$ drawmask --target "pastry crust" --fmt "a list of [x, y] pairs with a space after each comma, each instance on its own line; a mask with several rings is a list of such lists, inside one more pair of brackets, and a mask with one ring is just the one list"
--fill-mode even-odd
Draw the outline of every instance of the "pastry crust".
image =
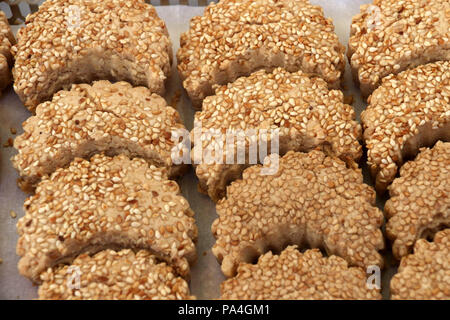
[[383, 78], [391, 74], [397, 74], [407, 69], [431, 62], [450, 59], [450, 5], [448, 0], [374, 0], [373, 4], [361, 5], [361, 13], [355, 16], [352, 21], [348, 53], [349, 59], [355, 80], [359, 84], [363, 96], [368, 97], [381, 83]]
[[[165, 263], [158, 263], [157, 259], [147, 251], [142, 250], [135, 253], [131, 250], [126, 249], [121, 251], [105, 250], [98, 253], [92, 257], [84, 254], [76, 258], [70, 266], [61, 266], [50, 268], [41, 275], [42, 285], [38, 288], [39, 300], [182, 300], [196, 299], [189, 292], [189, 287], [185, 280], [177, 276], [173, 269]], [[79, 275], [79, 284], [76, 278]]]
[[[271, 142], [278, 129], [279, 153], [283, 155], [290, 150], [307, 152], [317, 147], [349, 162], [358, 161], [362, 153], [362, 148], [358, 141], [362, 139], [362, 128], [355, 120], [355, 113], [352, 107], [344, 103], [344, 97], [341, 91], [328, 89], [325, 81], [319, 78], [310, 76], [300, 71], [291, 74], [280, 67], [271, 72], [259, 70], [248, 77], [242, 77], [230, 84], [216, 88], [214, 96], [207, 97], [203, 103], [203, 110], [195, 114], [195, 124], [193, 132], [194, 146], [192, 150], [194, 163], [198, 163], [196, 170], [200, 188], [216, 202], [223, 197], [228, 183], [239, 177], [250, 162], [247, 154], [244, 164], [240, 164], [227, 162], [227, 156], [238, 154], [238, 138], [228, 145], [225, 134], [220, 142], [220, 138], [202, 139], [201, 143], [195, 139], [195, 134], [207, 136], [211, 131], [232, 132], [255, 130], [255, 139], [263, 149], [261, 134], [266, 130], [268, 153], [270, 153]], [[214, 157], [214, 147], [217, 142], [224, 144], [223, 159], [217, 158], [220, 161], [208, 162], [206, 158], [210, 151]], [[245, 149], [247, 153], [251, 142], [246, 141]], [[258, 159], [261, 164], [265, 159]]]
[[345, 50], [334, 31], [332, 20], [325, 18], [321, 7], [312, 5], [306, 0], [293, 1], [289, 0], [223, 0], [218, 3], [212, 3], [205, 10], [203, 16], [194, 17], [190, 23], [190, 29], [181, 36], [180, 49], [177, 54], [178, 70], [183, 81], [183, 85], [196, 108], [201, 108], [201, 102], [205, 97], [214, 93], [214, 84], [222, 85], [233, 81], [241, 76], [246, 76], [259, 69], [264, 68], [269, 71], [277, 67], [283, 67], [287, 70], [293, 72], [300, 70], [320, 76], [329, 84], [330, 88], [338, 88], [345, 69]]
[[20, 236], [17, 245], [17, 254], [22, 257], [18, 264], [19, 273], [37, 282], [41, 272], [60, 263], [69, 263], [77, 256], [83, 253], [91, 254], [109, 248], [146, 249], [174, 267], [177, 273], [184, 277], [189, 276], [189, 264], [195, 260], [196, 254], [194, 242], [197, 236], [197, 230], [192, 212], [186, 199], [181, 196], [179, 187], [175, 181], [167, 180], [167, 170], [150, 166], [142, 159], [130, 159], [123, 155], [112, 158], [99, 154], [87, 161], [79, 158], [75, 159], [67, 169], [59, 169], [49, 177], [43, 179], [36, 189], [36, 194], [26, 200], [24, 206], [25, 216], [18, 221], [17, 228]]
[[320, 151], [312, 151], [308, 153], [301, 153], [289, 151], [279, 162], [279, 168], [277, 174], [264, 176], [260, 175], [262, 166], [252, 166], [244, 171], [242, 180], [235, 181], [227, 189], [227, 197], [219, 201], [216, 207], [219, 218], [214, 221], [211, 229], [217, 241], [212, 250], [221, 264], [222, 271], [228, 277], [234, 276], [240, 262], [251, 262], [260, 255], [272, 249], [280, 251], [288, 244], [305, 245], [313, 248], [322, 247], [330, 254], [335, 254], [347, 260], [351, 266], [367, 267], [372, 265], [383, 266], [383, 259], [377, 251], [384, 248], [383, 236], [380, 228], [383, 222], [383, 214], [375, 205], [375, 191], [364, 183], [360, 169], [350, 169], [339, 159], [328, 157]]
[[304, 253], [300, 253], [295, 246], [289, 246], [278, 255], [269, 252], [260, 257], [257, 264], [241, 263], [238, 268], [236, 277], [227, 280], [221, 284], [221, 299], [246, 300], [302, 300], [306, 299], [327, 300], [381, 299], [381, 295], [378, 289], [369, 289], [364, 269], [353, 267], [349, 268], [345, 260], [337, 256], [323, 257], [318, 249], [308, 250]]
[[36, 110], [36, 115], [23, 122], [24, 133], [15, 139], [14, 146], [19, 152], [12, 160], [14, 167], [19, 171], [20, 177], [19, 184], [24, 191], [32, 191], [43, 176], [49, 175], [58, 168], [65, 167], [76, 157], [88, 158], [96, 153], [104, 152], [110, 155], [125, 154], [130, 157], [141, 157], [150, 164], [167, 169], [170, 177], [174, 177], [180, 174], [185, 165], [174, 165], [171, 154], [174, 143], [171, 138], [173, 131], [184, 129], [177, 111], [167, 105], [164, 99], [143, 87], [133, 87], [124, 81], [112, 84], [108, 81], [97, 81], [92, 86], [86, 84], [74, 85], [70, 91], [60, 91], [54, 96], [52, 101], [42, 103]]
[[390, 283], [391, 295], [391, 299], [398, 300], [429, 300], [433, 299], [440, 300], [450, 300], [450, 229], [446, 229], [437, 233], [434, 238], [434, 242], [429, 242], [424, 239], [419, 239], [415, 244], [414, 249], [414, 253], [403, 258], [398, 269], [398, 273], [394, 275]]
[[438, 62], [425, 65], [394, 75], [389, 76], [384, 79], [381, 86], [375, 91], [369, 99], [369, 105], [361, 115], [361, 120], [364, 131], [364, 138], [368, 153], [368, 163], [372, 176], [374, 177], [377, 191], [383, 193], [396, 176], [398, 169], [406, 159], [413, 157], [418, 153], [420, 148], [426, 146], [431, 146], [439, 140], [450, 141], [450, 62]]
[[15, 90], [27, 108], [33, 113], [38, 104], [51, 99], [53, 94], [62, 89], [69, 89], [73, 83], [90, 83], [95, 80], [105, 80], [126, 81], [135, 86], [147, 86], [153, 93], [164, 95], [164, 82], [170, 72], [172, 57], [172, 47], [165, 24], [158, 16], [154, 7], [141, 0], [108, 0], [100, 1], [78, 0], [47, 0], [40, 6], [38, 11], [28, 16], [26, 20], [26, 26], [18, 31], [18, 43], [13, 49], [16, 62], [13, 71]]
[[13, 34], [10, 28], [8, 21], [4, 12], [0, 10], [0, 92], [4, 89], [10, 84], [12, 79], [11, 74], [10, 68], [13, 63], [13, 59], [11, 53], [11, 46], [15, 44], [15, 39]]
[[385, 212], [389, 220], [386, 225], [386, 231], [388, 236], [393, 242], [392, 250], [395, 257], [399, 259], [410, 253], [416, 241], [443, 227], [450, 227], [450, 196], [449, 192], [450, 182], [450, 143], [439, 142], [431, 149], [423, 149], [414, 161], [407, 162], [400, 170], [400, 177], [394, 180], [389, 190], [391, 198], [386, 202]]

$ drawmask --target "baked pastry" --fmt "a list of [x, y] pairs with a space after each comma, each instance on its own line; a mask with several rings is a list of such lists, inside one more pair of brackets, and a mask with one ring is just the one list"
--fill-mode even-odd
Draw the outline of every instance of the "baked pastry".
[[38, 292], [40, 300], [156, 300], [195, 299], [190, 295], [187, 281], [177, 276], [173, 269], [165, 263], [158, 263], [157, 259], [147, 251], [143, 250], [139, 251], [135, 254], [132, 250], [127, 249], [116, 252], [112, 250], [104, 250], [91, 257], [87, 254], [83, 254], [77, 257], [70, 266], [61, 266], [50, 268], [41, 275], [42, 283], [39, 288]]
[[361, 5], [361, 13], [355, 16], [352, 21], [348, 55], [355, 80], [359, 83], [363, 96], [368, 97], [381, 83], [383, 78], [391, 74], [397, 74], [407, 69], [431, 62], [450, 59], [450, 3], [446, 0], [374, 0], [373, 4]]
[[279, 255], [275, 255], [270, 251], [259, 258], [257, 264], [240, 263], [236, 276], [225, 281], [221, 286], [221, 299], [246, 300], [295, 300], [312, 299], [316, 300], [361, 299], [381, 299], [381, 295], [378, 289], [370, 289], [367, 285], [366, 273], [363, 269], [355, 267], [349, 268], [345, 260], [337, 256], [323, 257], [318, 249], [308, 250], [301, 254], [295, 246], [289, 246]]
[[50, 174], [60, 167], [65, 167], [76, 157], [88, 158], [95, 153], [105, 152], [109, 155], [125, 154], [131, 157], [139, 156], [154, 166], [167, 168], [170, 178], [179, 175], [184, 165], [175, 165], [172, 160], [171, 153], [174, 146], [171, 136], [173, 132], [184, 128], [177, 111], [167, 105], [164, 99], [143, 87], [133, 87], [124, 81], [112, 84], [108, 81], [98, 81], [91, 85], [84, 84], [74, 85], [70, 91], [59, 91], [51, 101], [43, 103], [37, 107], [35, 116], [29, 118], [23, 123], [24, 133], [15, 139], [14, 146], [19, 152], [12, 160], [14, 166], [20, 173], [19, 185], [26, 191], [32, 191], [43, 176]]
[[211, 3], [205, 10], [203, 16], [194, 17], [190, 23], [190, 29], [181, 35], [180, 48], [177, 54], [178, 68], [184, 86], [195, 107], [200, 108], [202, 100], [207, 96], [214, 93], [214, 84], [222, 85], [233, 81], [239, 77], [248, 75], [259, 69], [271, 70], [276, 67], [282, 67], [291, 72], [301, 70], [321, 77], [333, 88], [338, 88], [345, 69], [345, 48], [340, 44], [331, 19], [325, 19], [322, 7], [311, 5], [308, 0], [289, 1], [285, 0], [223, 0], [217, 3]]
[[227, 197], [219, 201], [216, 207], [218, 216], [211, 227], [216, 240], [212, 250], [221, 264], [222, 271], [228, 277], [234, 276], [240, 262], [252, 262], [259, 256], [270, 250], [281, 251], [287, 244], [306, 245], [312, 248], [324, 248], [329, 255], [334, 254], [342, 257], [352, 266], [368, 267], [374, 265], [383, 267], [383, 259], [377, 251], [384, 248], [383, 236], [380, 228], [383, 222], [383, 214], [375, 205], [375, 191], [363, 182], [363, 177], [360, 169], [347, 168], [343, 161], [330, 157], [319, 151], [303, 153], [289, 151], [279, 162], [277, 174], [264, 176], [260, 175], [261, 165], [253, 166], [244, 171], [242, 180], [235, 181], [227, 189]]
[[15, 44], [15, 39], [13, 34], [10, 28], [8, 21], [4, 12], [0, 10], [0, 92], [11, 83], [12, 78], [10, 68], [13, 64], [13, 60], [12, 56], [10, 52], [11, 46]]
[[386, 203], [384, 212], [389, 219], [386, 225], [387, 236], [393, 241], [392, 252], [397, 259], [409, 254], [415, 242], [420, 238], [424, 238], [443, 227], [450, 227], [450, 143], [439, 142], [431, 149], [423, 149], [414, 161], [407, 162], [400, 170], [400, 177], [394, 180], [389, 190], [391, 197]]
[[424, 239], [419, 239], [415, 244], [414, 249], [414, 253], [402, 258], [398, 271], [391, 280], [390, 286], [392, 299], [411, 300], [429, 300], [431, 299], [450, 300], [450, 229], [446, 229], [437, 233], [434, 238], [434, 242], [429, 242]]
[[195, 260], [196, 254], [194, 242], [197, 236], [197, 230], [192, 212], [186, 199], [181, 196], [179, 187], [175, 181], [167, 180], [166, 170], [150, 166], [143, 160], [138, 158], [131, 160], [122, 155], [111, 158], [100, 154], [92, 157], [90, 161], [76, 158], [67, 169], [58, 169], [49, 177], [44, 178], [37, 187], [36, 194], [26, 200], [24, 206], [25, 216], [18, 221], [17, 228], [20, 236], [17, 245], [17, 254], [22, 257], [18, 266], [21, 274], [35, 281], [39, 280], [40, 273], [58, 264], [70, 262], [77, 256], [83, 253], [91, 254], [109, 248], [145, 249], [174, 267], [177, 273], [184, 277], [189, 276], [189, 263]]
[[[258, 71], [247, 77], [242, 77], [227, 85], [216, 87], [214, 96], [207, 97], [203, 103], [203, 110], [195, 114], [195, 124], [193, 134], [202, 137], [215, 130], [224, 133], [236, 132], [246, 130], [255, 130], [255, 139], [263, 149], [266, 142], [269, 150], [274, 135], [278, 133], [279, 153], [283, 154], [290, 150], [301, 151], [309, 151], [317, 147], [350, 162], [361, 158], [362, 150], [358, 140], [362, 139], [361, 127], [355, 120], [355, 113], [352, 107], [344, 103], [344, 96], [340, 90], [328, 90], [326, 82], [320, 78], [310, 76], [300, 71], [292, 73], [278, 67], [273, 72]], [[250, 162], [248, 155], [244, 164], [237, 161], [231, 163], [226, 161], [228, 156], [235, 157], [238, 153], [238, 138], [234, 139], [231, 144], [227, 144], [226, 135], [221, 138], [215, 136], [203, 139], [194, 139], [193, 160], [198, 164], [196, 168], [200, 189], [216, 201], [225, 196], [226, 187], [229, 182], [240, 177], [241, 173]], [[218, 158], [217, 161], [205, 161], [210, 152], [214, 156], [216, 142], [223, 143], [223, 159]], [[247, 139], [245, 148], [248, 154], [250, 143]], [[262, 138], [263, 133], [267, 136]], [[259, 159], [261, 163], [265, 160]]]
[[28, 16], [26, 20], [26, 26], [19, 30], [17, 37], [18, 43], [13, 49], [16, 62], [13, 71], [15, 91], [28, 109], [33, 112], [39, 103], [52, 99], [53, 94], [62, 89], [69, 89], [73, 83], [89, 83], [95, 80], [105, 80], [126, 81], [135, 86], [147, 86], [151, 92], [164, 95], [164, 81], [171, 70], [172, 47], [165, 24], [158, 16], [154, 7], [146, 4], [144, 0], [108, 0], [100, 1], [78, 0], [47, 0], [40, 6], [38, 11]]
[[372, 176], [374, 177], [377, 191], [382, 193], [395, 178], [399, 167], [404, 163], [405, 159], [414, 157], [418, 152], [420, 147], [433, 145], [437, 140], [450, 141], [450, 62], [438, 62], [425, 65], [394, 75], [389, 76], [384, 79], [381, 86], [369, 97], [369, 105], [361, 115], [364, 132], [364, 138], [367, 148], [368, 163]]

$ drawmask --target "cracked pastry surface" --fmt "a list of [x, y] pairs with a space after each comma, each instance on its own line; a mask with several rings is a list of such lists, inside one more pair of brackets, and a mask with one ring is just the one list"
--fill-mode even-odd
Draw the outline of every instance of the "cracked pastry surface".
[[[361, 127], [355, 120], [355, 113], [352, 107], [344, 103], [344, 97], [341, 91], [328, 89], [325, 81], [320, 78], [310, 76], [300, 71], [292, 73], [277, 67], [273, 72], [258, 71], [247, 77], [242, 77], [227, 85], [217, 87], [214, 96], [207, 97], [203, 103], [203, 111], [195, 113], [195, 123], [192, 135], [202, 135], [206, 137], [213, 131], [226, 132], [237, 132], [247, 130], [255, 130], [255, 137], [262, 147], [265, 140], [269, 149], [274, 135], [278, 129], [279, 150], [281, 155], [290, 150], [301, 151], [309, 151], [318, 147], [346, 160], [358, 160], [363, 152], [359, 141], [362, 137]], [[196, 170], [200, 188], [216, 201], [223, 197], [227, 183], [239, 177], [246, 164], [231, 164], [225, 160], [230, 155], [235, 157], [240, 147], [237, 137], [229, 145], [225, 135], [221, 139], [213, 135], [211, 138], [203, 139], [201, 143], [194, 139], [193, 155], [194, 163], [198, 163]], [[211, 150], [214, 161], [214, 149], [218, 141], [224, 145], [223, 159], [211, 162], [205, 161]], [[246, 138], [246, 151], [253, 142]], [[245, 162], [249, 164], [249, 156]], [[261, 163], [265, 160], [259, 159]]]
[[436, 62], [405, 71], [397, 75], [392, 75], [385, 78], [382, 84], [370, 97], [368, 107], [361, 113], [361, 120], [364, 131], [364, 138], [367, 148], [368, 163], [372, 176], [374, 177], [377, 191], [384, 192], [389, 184], [393, 181], [399, 168], [404, 162], [404, 158], [414, 157], [418, 152], [420, 147], [433, 145], [437, 140], [450, 141], [450, 62]]
[[189, 30], [181, 35], [180, 48], [177, 54], [178, 68], [183, 84], [195, 107], [201, 107], [202, 100], [207, 96], [213, 94], [214, 84], [222, 85], [262, 68], [271, 69], [281, 66], [292, 72], [300, 70], [320, 76], [333, 88], [338, 88], [345, 69], [345, 48], [340, 44], [331, 19], [325, 19], [322, 7], [312, 5], [306, 0], [291, 1], [259, 0], [223, 0], [216, 4], [212, 3], [206, 8], [203, 15], [195, 17], [191, 20]]
[[446, 229], [436, 234], [432, 243], [424, 239], [419, 239], [415, 244], [414, 249], [414, 253], [402, 258], [398, 271], [393, 277], [390, 284], [392, 299], [411, 300], [428, 300], [433, 299], [446, 300], [450, 300], [450, 229]]
[[13, 44], [15, 44], [15, 39], [13, 34], [10, 28], [8, 21], [4, 12], [0, 10], [0, 92], [10, 84], [12, 79], [11, 74], [10, 68], [13, 64], [13, 59], [10, 51]]
[[135, 86], [147, 86], [153, 93], [164, 94], [164, 81], [171, 70], [172, 47], [165, 24], [158, 16], [155, 8], [141, 0], [110, 0], [100, 1], [78, 0], [47, 0], [40, 6], [38, 11], [28, 16], [26, 20], [26, 26], [19, 30], [17, 37], [18, 43], [13, 49], [16, 62], [13, 71], [15, 90], [27, 108], [33, 112], [38, 104], [51, 99], [52, 95], [62, 89], [68, 89], [72, 83], [89, 83], [95, 80], [105, 80], [126, 81]]
[[253, 166], [244, 171], [242, 180], [235, 181], [227, 189], [227, 197], [219, 201], [216, 207], [218, 216], [211, 227], [216, 240], [212, 250], [221, 264], [222, 272], [228, 277], [234, 276], [240, 262], [251, 262], [260, 255], [274, 248], [281, 251], [287, 244], [306, 245], [313, 248], [322, 247], [329, 253], [343, 257], [352, 266], [366, 267], [372, 265], [383, 266], [383, 260], [378, 251], [384, 248], [383, 236], [380, 228], [383, 222], [383, 213], [374, 206], [375, 200], [375, 191], [364, 183], [360, 169], [348, 169], [343, 161], [329, 157], [319, 151], [303, 153], [289, 151], [279, 162], [277, 174], [261, 176], [261, 165]]
[[12, 159], [13, 165], [20, 173], [19, 185], [26, 191], [32, 191], [43, 175], [49, 175], [58, 168], [67, 166], [76, 157], [87, 158], [95, 153], [104, 152], [110, 155], [125, 154], [131, 157], [137, 156], [147, 160], [150, 164], [167, 168], [170, 177], [178, 175], [184, 166], [173, 164], [171, 153], [174, 143], [171, 138], [173, 131], [184, 129], [177, 111], [167, 105], [164, 99], [143, 87], [133, 87], [125, 82], [118, 82], [113, 84], [108, 81], [97, 81], [90, 85], [84, 84], [74, 85], [70, 91], [59, 91], [51, 101], [45, 102], [38, 106], [35, 116], [29, 118], [23, 123], [24, 133], [15, 139], [14, 146], [19, 152]]
[[380, 85], [383, 78], [391, 74], [397, 74], [407, 69], [431, 62], [450, 59], [450, 5], [448, 0], [374, 0], [373, 4], [361, 5], [361, 13], [355, 16], [352, 21], [348, 55], [355, 79], [359, 82], [362, 93], [367, 97]]
[[444, 226], [450, 227], [450, 143], [439, 142], [431, 149], [422, 149], [420, 153], [415, 160], [406, 163], [400, 170], [400, 177], [394, 180], [390, 188], [390, 197], [385, 206], [385, 212], [389, 220], [386, 225], [386, 231], [389, 238], [394, 241], [392, 248], [394, 256], [398, 259], [408, 254], [417, 240]]
[[[50, 268], [41, 275], [42, 283], [39, 288], [38, 292], [40, 300], [177, 300], [196, 299], [190, 294], [187, 281], [177, 276], [173, 269], [165, 263], [158, 263], [157, 259], [147, 251], [141, 250], [136, 253], [128, 249], [116, 252], [112, 250], [104, 250], [91, 257], [86, 254], [79, 255], [71, 265]], [[75, 279], [78, 274], [79, 282]], [[69, 285], [73, 285], [73, 290]], [[79, 284], [79, 289], [75, 286]]]
[[363, 269], [356, 267], [348, 267], [347, 262], [338, 256], [324, 257], [318, 249], [307, 250], [303, 253], [299, 252], [296, 246], [289, 246], [278, 255], [268, 252], [259, 258], [257, 264], [240, 263], [236, 277], [227, 280], [221, 284], [221, 298], [237, 300], [271, 300], [275, 299], [286, 300], [312, 299], [316, 300], [359, 299], [381, 299], [381, 295], [378, 289], [369, 289], [367, 285], [366, 273]]
[[17, 253], [21, 258], [18, 267], [21, 274], [35, 281], [39, 280], [40, 273], [59, 263], [69, 262], [81, 253], [93, 253], [109, 248], [147, 249], [161, 259], [174, 266], [176, 272], [184, 277], [189, 276], [189, 264], [195, 260], [196, 254], [194, 242], [197, 236], [194, 214], [185, 198], [181, 196], [179, 187], [175, 181], [167, 180], [167, 170], [148, 165], [144, 160], [136, 158], [132, 160], [123, 155], [112, 158], [99, 154], [92, 157], [89, 161], [76, 158], [67, 169], [58, 169], [49, 177], [44, 178], [36, 189], [36, 194], [27, 199], [24, 204], [25, 216], [18, 221], [17, 228], [19, 235], [17, 246]]

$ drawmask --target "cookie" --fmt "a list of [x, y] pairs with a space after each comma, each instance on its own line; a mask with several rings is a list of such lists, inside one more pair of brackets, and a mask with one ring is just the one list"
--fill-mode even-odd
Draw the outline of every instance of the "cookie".
[[33, 112], [39, 103], [52, 99], [53, 94], [62, 89], [69, 89], [73, 83], [90, 83], [95, 80], [127, 81], [134, 86], [147, 86], [151, 92], [164, 95], [164, 82], [171, 70], [172, 47], [165, 24], [158, 16], [155, 8], [141, 0], [108, 0], [102, 1], [74, 0], [48, 0], [39, 6], [39, 10], [27, 17], [25, 27], [19, 30], [17, 37], [18, 43], [13, 49], [16, 62], [13, 70], [14, 82], [14, 89], [27, 108]]
[[44, 300], [182, 300], [195, 299], [190, 294], [187, 282], [183, 279], [177, 276], [173, 269], [165, 263], [158, 263], [157, 259], [147, 251], [143, 250], [139, 251], [135, 254], [132, 250], [127, 249], [116, 252], [112, 250], [104, 250], [91, 257], [86, 254], [79, 255], [71, 265], [50, 268], [41, 275], [41, 284], [38, 291], [39, 299]]
[[[262, 148], [266, 140], [268, 149], [274, 136], [278, 130], [279, 153], [283, 154], [290, 150], [301, 151], [310, 151], [316, 147], [349, 161], [358, 160], [363, 152], [359, 142], [362, 138], [361, 126], [355, 121], [355, 113], [352, 107], [344, 103], [344, 97], [341, 91], [328, 89], [325, 81], [320, 78], [310, 76], [300, 71], [292, 73], [277, 67], [273, 72], [258, 71], [247, 77], [242, 77], [230, 84], [216, 88], [215, 94], [204, 99], [202, 112], [196, 112], [195, 119], [197, 125], [192, 134], [207, 135], [210, 131], [233, 132], [255, 130], [255, 138]], [[231, 144], [227, 144], [224, 135], [222, 140], [215, 138], [194, 140], [193, 153], [200, 189], [216, 201], [224, 196], [227, 184], [240, 176], [245, 167], [250, 163], [248, 155], [250, 142], [246, 142], [245, 149], [247, 154], [245, 163], [231, 163], [226, 161], [227, 157], [238, 155], [238, 138], [234, 139]], [[223, 159], [217, 158], [218, 162], [205, 159], [211, 150], [213, 154], [216, 142], [223, 143]], [[266, 130], [267, 138], [261, 139], [262, 130]], [[265, 159], [259, 159], [260, 164]]]
[[11, 53], [11, 46], [15, 44], [15, 39], [13, 34], [10, 28], [8, 21], [4, 12], [0, 10], [0, 92], [4, 89], [10, 84], [12, 79], [11, 74], [10, 68], [13, 63], [13, 59]]
[[236, 276], [223, 282], [221, 286], [221, 298], [236, 300], [302, 300], [306, 299], [323, 300], [333, 300], [344, 299], [348, 300], [363, 299], [382, 299], [379, 290], [368, 288], [365, 270], [355, 267], [349, 268], [345, 260], [336, 256], [324, 257], [317, 248], [300, 253], [295, 246], [289, 246], [278, 255], [269, 252], [261, 256], [256, 264], [241, 263], [238, 268]]
[[352, 21], [348, 54], [355, 81], [359, 83], [362, 94], [367, 98], [381, 83], [383, 78], [391, 74], [397, 74], [405, 70], [424, 64], [436, 61], [450, 59], [450, 5], [448, 0], [374, 0], [373, 4], [361, 5], [361, 13], [355, 16]]
[[391, 197], [386, 203], [384, 212], [389, 219], [386, 225], [387, 236], [393, 241], [392, 249], [394, 256], [398, 259], [410, 253], [416, 241], [431, 234], [443, 226], [450, 227], [450, 143], [439, 142], [431, 149], [423, 148], [415, 160], [406, 163], [400, 170], [400, 177], [394, 180], [389, 189]]
[[384, 79], [381, 86], [370, 96], [368, 108], [360, 114], [364, 132], [364, 138], [367, 149], [367, 162], [372, 175], [374, 177], [377, 191], [383, 193], [395, 178], [399, 169], [406, 159], [414, 157], [419, 151], [420, 147], [432, 146], [437, 140], [450, 141], [450, 62], [437, 62], [418, 67], [398, 74], [389, 76]]
[[186, 199], [181, 196], [179, 187], [176, 182], [167, 179], [166, 170], [150, 166], [143, 160], [138, 158], [131, 160], [123, 155], [112, 158], [99, 154], [92, 157], [90, 161], [76, 158], [67, 169], [58, 169], [49, 177], [42, 179], [36, 190], [36, 194], [26, 200], [24, 204], [25, 216], [18, 221], [17, 228], [19, 235], [17, 246], [17, 254], [21, 257], [18, 267], [21, 274], [35, 281], [39, 280], [40, 273], [58, 264], [70, 262], [77, 256], [83, 253], [91, 254], [109, 248], [145, 249], [174, 267], [177, 273], [184, 277], [189, 276], [189, 264], [195, 260], [196, 254], [194, 242], [197, 236], [197, 230], [192, 212]]
[[177, 111], [167, 105], [164, 99], [143, 87], [133, 87], [124, 81], [112, 84], [108, 81], [98, 81], [91, 85], [84, 84], [74, 85], [70, 91], [59, 91], [51, 101], [42, 103], [36, 110], [36, 115], [27, 119], [23, 124], [24, 133], [15, 139], [14, 146], [19, 152], [12, 158], [13, 166], [19, 171], [20, 177], [19, 184], [24, 191], [32, 191], [43, 176], [51, 174], [58, 168], [65, 167], [76, 157], [88, 158], [95, 153], [105, 152], [109, 155], [125, 154], [131, 157], [141, 157], [154, 166], [167, 168], [170, 178], [179, 175], [185, 166], [173, 164], [171, 153], [174, 145], [170, 135], [175, 131], [184, 129]]
[[345, 48], [340, 44], [331, 19], [325, 18], [321, 7], [312, 5], [307, 0], [295, 1], [257, 0], [224, 0], [210, 4], [204, 11], [204, 15], [195, 17], [191, 20], [189, 30], [181, 35], [180, 48], [177, 54], [178, 70], [183, 81], [183, 85], [195, 107], [200, 108], [203, 98], [214, 93], [214, 84], [223, 85], [233, 81], [241, 76], [246, 76], [259, 69], [271, 70], [277, 67], [282, 67], [291, 72], [301, 70], [321, 77], [333, 88], [338, 88], [345, 69]]
[[414, 253], [403, 258], [398, 269], [398, 273], [393, 276], [390, 284], [391, 294], [391, 298], [395, 300], [428, 300], [433, 299], [446, 300], [450, 300], [450, 229], [446, 229], [437, 233], [434, 238], [434, 242], [429, 242], [424, 239], [419, 239], [415, 244], [414, 249]]
[[243, 179], [233, 182], [227, 189], [227, 197], [220, 200], [216, 206], [218, 217], [213, 223], [212, 230], [216, 240], [212, 250], [221, 264], [222, 271], [228, 277], [234, 276], [240, 262], [252, 262], [259, 256], [270, 250], [282, 250], [286, 245], [293, 244], [315, 248], [324, 248], [329, 255], [334, 254], [342, 257], [352, 266], [367, 267], [375, 265], [383, 267], [383, 257], [377, 252], [385, 247], [381, 227], [383, 223], [383, 214], [375, 205], [375, 192], [371, 187], [363, 183], [363, 177], [360, 169], [347, 168], [345, 163], [339, 159], [326, 156], [323, 152], [317, 151], [302, 153], [289, 151], [280, 161], [277, 173], [273, 175], [260, 175], [262, 166], [258, 165], [246, 169], [243, 174]]

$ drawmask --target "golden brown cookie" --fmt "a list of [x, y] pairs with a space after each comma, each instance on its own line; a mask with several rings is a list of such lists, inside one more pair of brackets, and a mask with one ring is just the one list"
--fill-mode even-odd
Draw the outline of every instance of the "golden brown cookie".
[[333, 88], [338, 88], [345, 69], [345, 48], [340, 44], [331, 19], [325, 19], [322, 7], [312, 5], [306, 0], [291, 1], [287, 0], [223, 0], [217, 3], [211, 3], [205, 10], [203, 16], [194, 17], [191, 21], [189, 30], [182, 35], [180, 41], [180, 49], [177, 54], [178, 68], [183, 84], [195, 107], [201, 107], [201, 102], [205, 97], [214, 93], [214, 84], [222, 85], [233, 81], [239, 77], [248, 75], [259, 69], [270, 70], [277, 67], [282, 67], [291, 72], [301, 70], [321, 77]]
[[361, 5], [361, 13], [355, 16], [352, 21], [348, 55], [355, 79], [359, 84], [363, 95], [367, 97], [381, 84], [383, 78], [391, 74], [397, 74], [407, 69], [431, 62], [450, 59], [450, 3], [446, 0], [374, 0], [373, 4]]
[[39, 299], [44, 300], [182, 300], [196, 299], [190, 294], [187, 282], [183, 279], [177, 276], [173, 269], [165, 263], [158, 263], [157, 259], [147, 251], [141, 250], [135, 254], [132, 250], [127, 249], [116, 252], [112, 250], [104, 250], [91, 257], [86, 254], [79, 255], [71, 265], [50, 268], [41, 275], [41, 284], [38, 291]]
[[146, 86], [152, 92], [162, 95], [164, 91], [164, 82], [171, 69], [172, 47], [165, 24], [158, 16], [154, 7], [141, 0], [108, 0], [100, 1], [78, 0], [48, 0], [39, 6], [39, 10], [27, 17], [25, 27], [19, 30], [17, 37], [18, 43], [13, 49], [15, 61], [13, 72], [15, 90], [27, 108], [34, 112], [37, 105], [52, 98], [53, 94], [62, 89], [69, 89], [73, 83], [89, 83], [95, 80], [104, 80], [126, 81], [135, 86]]
[[132, 160], [123, 155], [112, 158], [100, 154], [93, 157], [89, 161], [76, 158], [67, 169], [58, 169], [49, 177], [44, 178], [36, 189], [36, 194], [26, 200], [24, 206], [25, 216], [18, 221], [17, 228], [20, 236], [17, 245], [17, 253], [21, 258], [18, 267], [21, 274], [35, 281], [39, 280], [40, 273], [58, 264], [70, 262], [81, 253], [91, 254], [109, 248], [146, 249], [175, 268], [176, 272], [184, 277], [189, 276], [189, 264], [195, 260], [196, 254], [194, 242], [197, 236], [194, 214], [185, 198], [181, 196], [179, 187], [175, 181], [167, 180], [167, 170], [148, 165], [144, 160], [136, 158]]
[[211, 227], [216, 240], [212, 251], [222, 265], [222, 271], [228, 277], [234, 276], [240, 262], [252, 262], [259, 256], [272, 249], [280, 251], [288, 244], [304, 245], [314, 248], [324, 248], [328, 254], [340, 255], [352, 266], [368, 267], [374, 265], [383, 267], [383, 259], [377, 251], [384, 248], [383, 236], [380, 228], [383, 222], [383, 214], [375, 205], [375, 191], [363, 182], [363, 177], [360, 169], [348, 168], [344, 162], [336, 158], [329, 157], [319, 151], [303, 153], [289, 151], [280, 161], [277, 173], [270, 175], [261, 175], [262, 165], [252, 166], [244, 171], [242, 180], [235, 181], [227, 189], [227, 197], [219, 201], [216, 207], [218, 216]]
[[420, 238], [424, 238], [443, 227], [450, 227], [450, 143], [439, 142], [431, 149], [422, 149], [420, 153], [415, 160], [406, 163], [400, 170], [400, 177], [394, 180], [389, 189], [391, 198], [386, 202], [385, 212], [389, 220], [386, 225], [387, 236], [394, 242], [392, 248], [394, 256], [398, 259], [410, 253], [416, 241]]

